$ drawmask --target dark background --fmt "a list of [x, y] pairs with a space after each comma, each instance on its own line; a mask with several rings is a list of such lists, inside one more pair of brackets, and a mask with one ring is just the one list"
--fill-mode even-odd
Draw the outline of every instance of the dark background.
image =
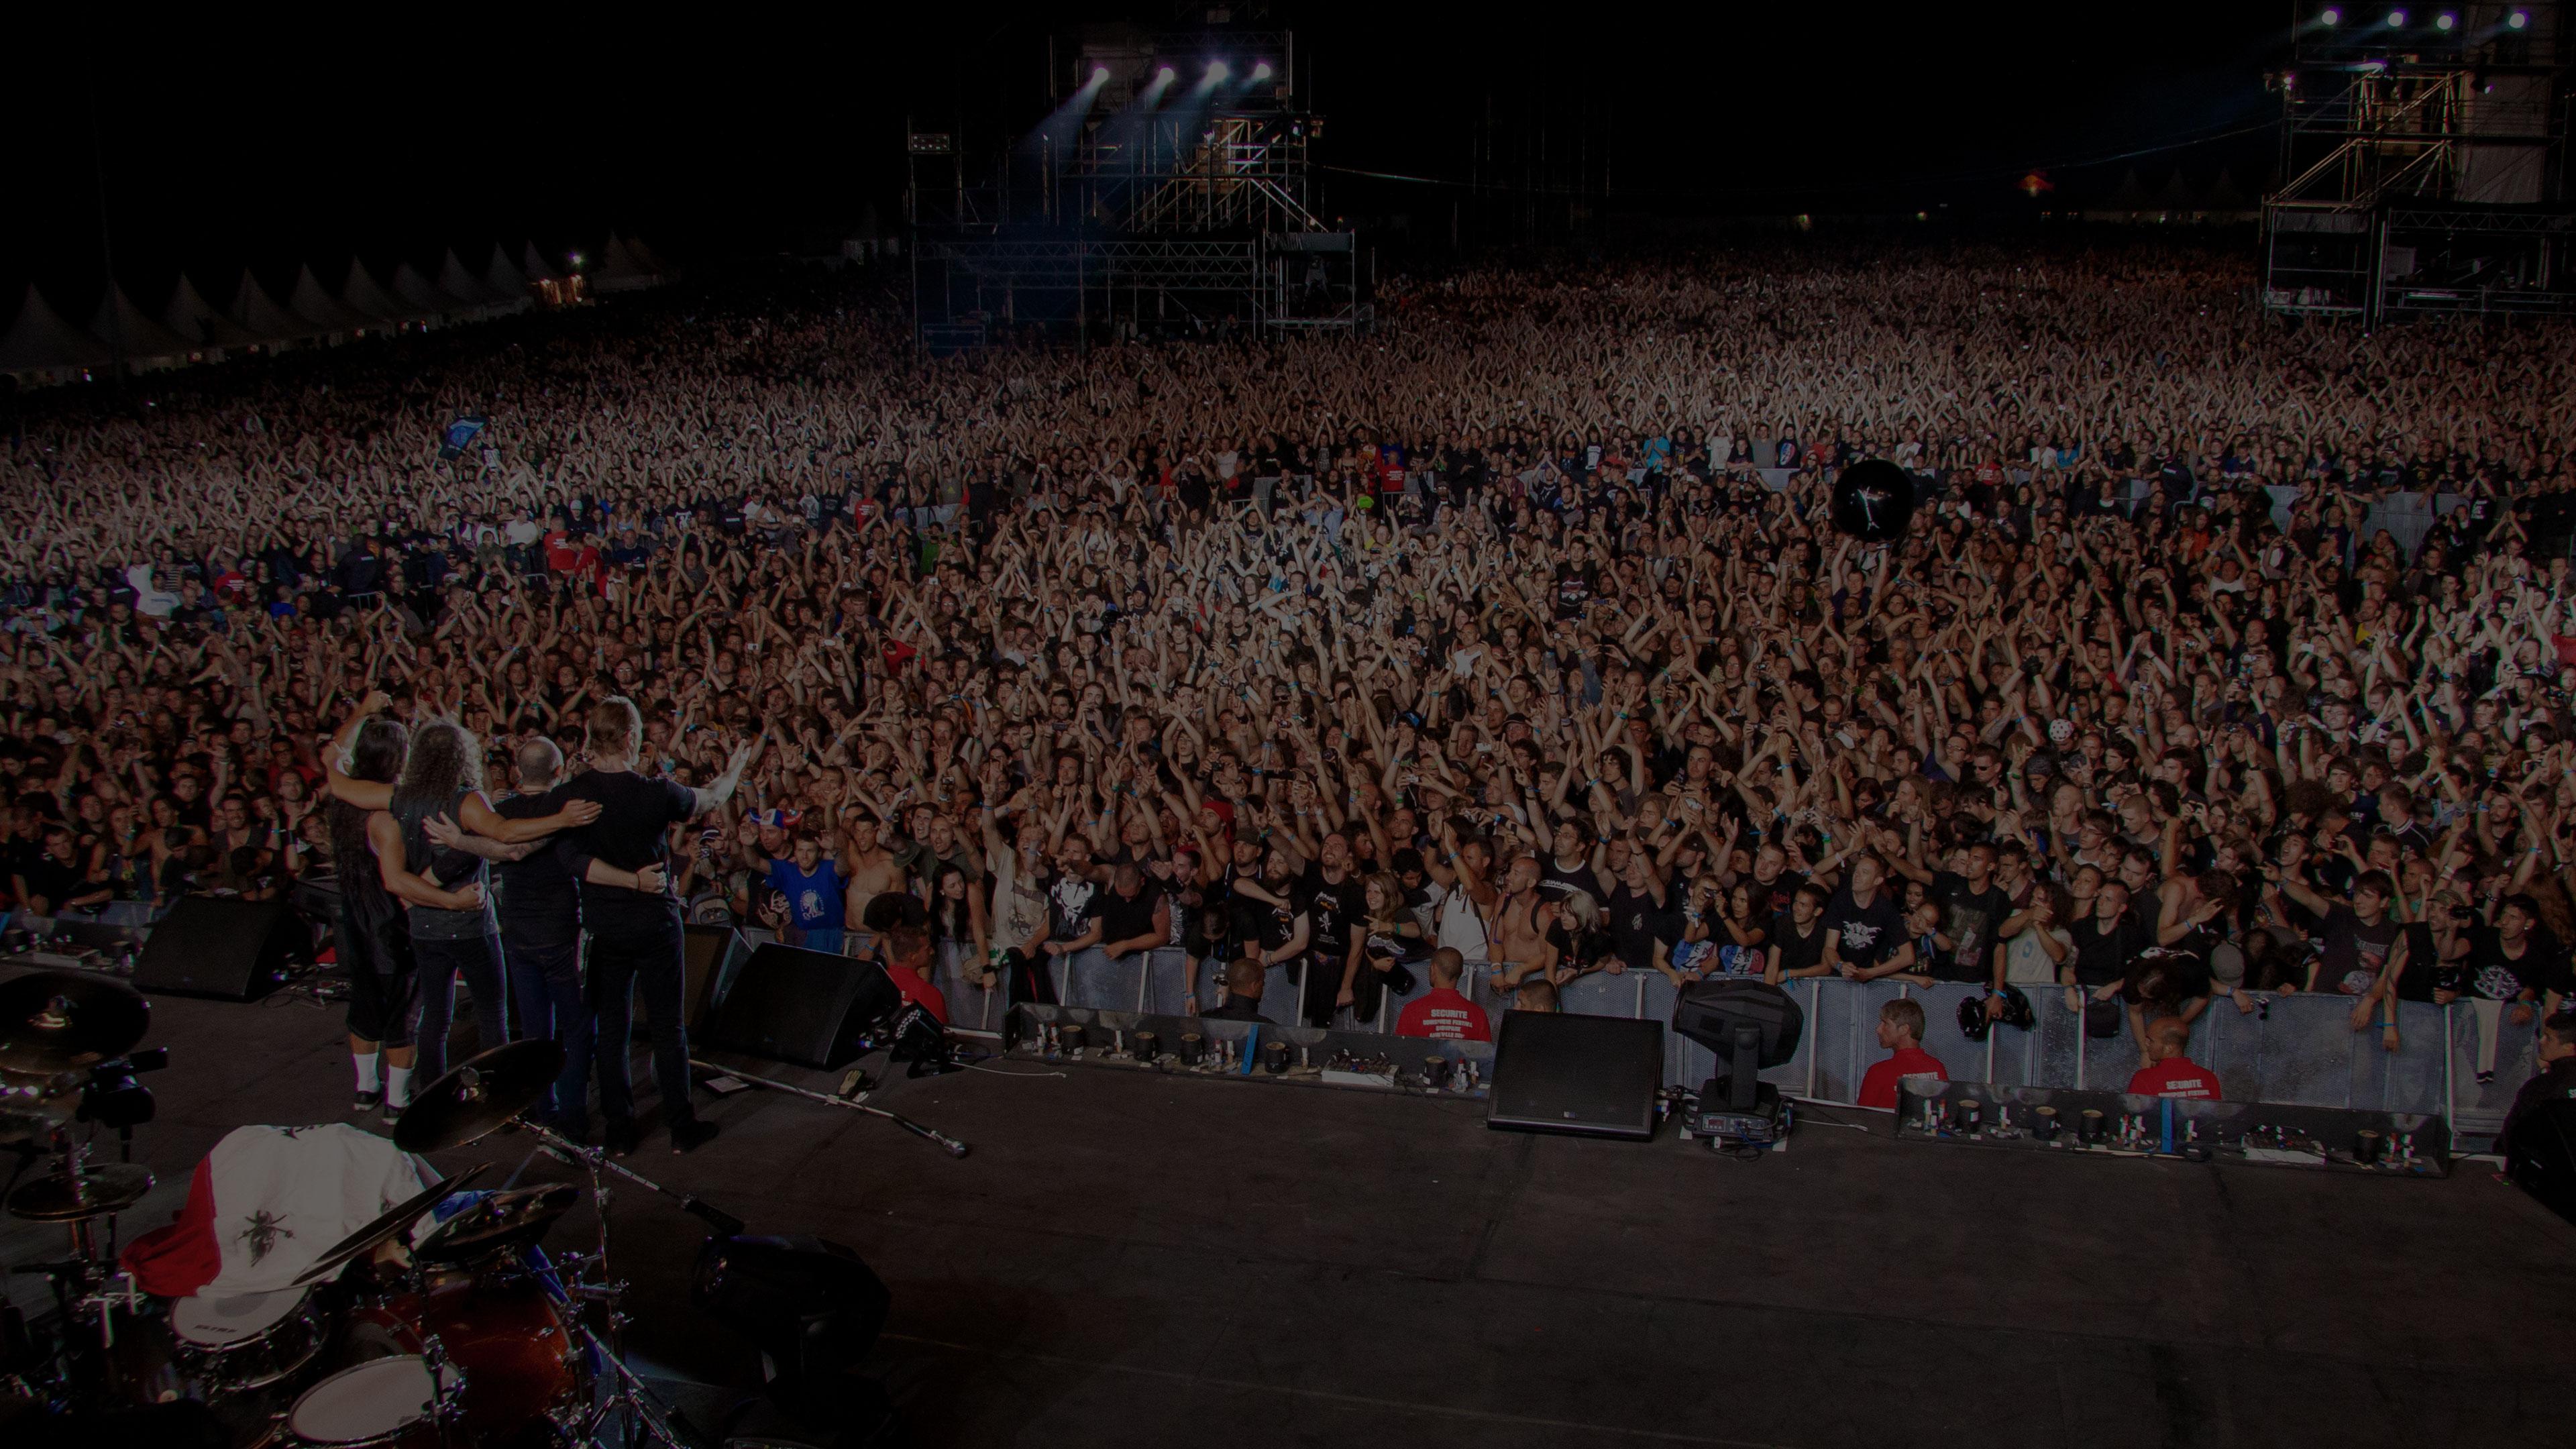
[[[0, 265], [0, 316], [32, 277], [66, 314], [85, 319], [100, 290], [102, 190], [118, 276], [154, 312], [182, 266], [220, 306], [246, 263], [280, 293], [307, 259], [334, 291], [353, 253], [384, 274], [402, 257], [431, 268], [451, 244], [478, 270], [492, 242], [595, 247], [616, 228], [690, 264], [761, 252], [832, 250], [841, 235], [898, 229], [906, 115], [988, 149], [1045, 114], [1047, 37], [1085, 18], [1172, 25], [1173, 9], [941, 5], [829, 22], [716, 9], [665, 23], [656, 11], [597, 8], [577, 22], [419, 10], [392, 24], [341, 11], [249, 21], [110, 14], [58, 32], [22, 26]], [[1604, 7], [1235, 6], [1235, 19], [1296, 29], [1308, 104], [1328, 117], [1326, 163], [1451, 183], [1441, 186], [1328, 173], [1325, 210], [1425, 245], [1509, 240], [1513, 206], [1608, 189], [1588, 217], [1596, 235], [1621, 214], [1908, 213], [2009, 216], [2101, 202], [2133, 168], [2150, 196], [2176, 171], [2199, 193], [2224, 169], [2240, 195], [2259, 196], [2275, 152], [2262, 74], [2286, 49], [2290, 8], [2276, 3], [2061, 4], [1702, 6], [1687, 14]], [[2012, 184], [2029, 167], [2047, 167], [2058, 191], [2033, 200]]]

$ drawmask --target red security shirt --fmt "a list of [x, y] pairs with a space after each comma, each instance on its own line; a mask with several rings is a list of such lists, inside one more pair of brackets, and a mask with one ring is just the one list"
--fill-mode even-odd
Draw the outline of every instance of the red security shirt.
[[1406, 1037], [1452, 1040], [1491, 1041], [1490, 1029], [1483, 1009], [1455, 989], [1437, 987], [1405, 1006], [1398, 1019], [1395, 1034]]
[[1909, 1047], [1897, 1051], [1868, 1068], [1857, 1100], [1860, 1107], [1894, 1111], [1898, 1105], [1898, 1084], [1902, 1077], [1926, 1073], [1947, 1082], [1946, 1072], [1939, 1060], [1919, 1047]]
[[2217, 1100], [2222, 1095], [2219, 1081], [2214, 1074], [2182, 1057], [2173, 1057], [2141, 1069], [2132, 1076], [2127, 1089], [2130, 1094], [2192, 1099]]

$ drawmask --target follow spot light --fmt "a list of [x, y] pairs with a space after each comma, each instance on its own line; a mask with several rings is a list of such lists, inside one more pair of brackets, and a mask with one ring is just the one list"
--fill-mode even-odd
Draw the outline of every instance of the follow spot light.
[[2403, 28], [2407, 22], [2407, 12], [2402, 9], [2392, 9], [2387, 14], [2385, 24], [2391, 28]]
[[1096, 66], [1089, 78], [1089, 84], [1095, 86], [1104, 85], [1110, 76], [1110, 71], [1104, 66]]
[[2322, 25], [2332, 27], [2339, 25], [2342, 18], [2342, 13], [2338, 8], [2328, 7], [2322, 11], [2319, 18]]
[[2509, 13], [2506, 19], [2507, 26], [2512, 29], [2519, 30], [2527, 27], [2529, 18], [2528, 13], [2518, 9]]
[[1166, 65], [1159, 68], [1155, 77], [1157, 81], [1168, 84], [1176, 78], [1176, 73], [1172, 66]]
[[1206, 73], [1206, 79], [1211, 82], [1220, 82], [1227, 78], [1228, 72], [1228, 67], [1221, 59], [1209, 62]]
[[2435, 21], [2435, 25], [2438, 30], [2445, 32], [2451, 31], [2457, 23], [2457, 17], [2453, 14], [2445, 12], [2438, 15]]
[[1250, 80], [1256, 84], [1269, 79], [1273, 74], [1273, 69], [1269, 63], [1265, 61], [1257, 63], [1250, 76]]

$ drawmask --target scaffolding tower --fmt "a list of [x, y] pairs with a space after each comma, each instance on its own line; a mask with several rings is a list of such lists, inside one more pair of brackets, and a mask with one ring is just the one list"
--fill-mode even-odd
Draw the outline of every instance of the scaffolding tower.
[[990, 164], [989, 180], [970, 186], [953, 137], [912, 134], [913, 180], [906, 202], [913, 235], [916, 342], [929, 351], [981, 347], [1007, 335], [1086, 347], [1093, 340], [1155, 335], [1360, 329], [1370, 321], [1370, 259], [1354, 233], [1322, 216], [1312, 160], [1324, 123], [1299, 103], [1294, 33], [1214, 25], [1187, 33], [1098, 26], [1051, 44], [1051, 114]]
[[2576, 314], [2576, 276], [2569, 250], [2576, 228], [2565, 185], [2566, 81], [2559, 0], [2419, 6], [2301, 1], [2294, 8], [2294, 66], [2268, 78], [2283, 101], [2281, 185], [2263, 201], [2264, 306], [2277, 313], [2357, 316], [2369, 324], [2442, 313]]

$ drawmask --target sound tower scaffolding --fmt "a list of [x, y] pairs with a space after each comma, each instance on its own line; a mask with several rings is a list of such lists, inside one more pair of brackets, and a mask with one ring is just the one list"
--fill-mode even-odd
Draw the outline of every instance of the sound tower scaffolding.
[[1299, 101], [1299, 58], [1293, 32], [1213, 24], [1190, 32], [1098, 25], [1050, 42], [1050, 115], [991, 162], [986, 180], [970, 185], [953, 135], [915, 131], [906, 139], [913, 170], [906, 211], [913, 233], [915, 346], [932, 354], [976, 349], [1008, 336], [1081, 346], [1103, 339], [1361, 329], [1370, 322], [1371, 258], [1352, 230], [1325, 220], [1310, 163], [1324, 123]]
[[2281, 184], [2263, 203], [2263, 305], [2277, 313], [2358, 316], [2368, 325], [2440, 313], [2576, 314], [2576, 208], [2569, 207], [2564, 144], [2568, 101], [2565, 18], [2562, 0], [2446, 4], [2296, 2], [2292, 68], [2266, 77], [2283, 101]]

